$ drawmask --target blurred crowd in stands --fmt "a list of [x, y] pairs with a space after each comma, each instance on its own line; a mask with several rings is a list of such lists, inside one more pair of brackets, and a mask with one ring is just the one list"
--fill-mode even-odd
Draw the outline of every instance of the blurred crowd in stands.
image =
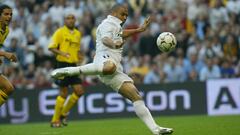
[[[129, 6], [129, 16], [124, 28], [136, 28], [139, 24], [143, 23], [144, 18], [150, 14], [152, 17], [152, 22], [149, 28], [143, 33], [135, 35], [128, 39], [124, 47], [123, 58], [122, 63], [125, 71], [134, 79], [136, 84], [149, 84], [194, 81], [204, 81], [208, 79], [227, 78], [235, 78], [240, 77], [240, 0], [2, 0], [0, 1], [14, 8], [12, 22], [10, 26], [10, 33], [4, 45], [4, 49], [17, 54], [19, 61], [18, 63], [11, 63], [7, 61], [1, 65], [2, 73], [6, 75], [17, 88], [38, 89], [55, 86], [50, 76], [50, 72], [54, 69], [55, 64], [53, 55], [48, 50], [48, 45], [51, 40], [51, 36], [56, 29], [63, 25], [63, 18], [66, 13], [74, 13], [77, 18], [77, 28], [82, 32], [81, 53], [85, 56], [83, 62], [78, 64], [85, 64], [91, 62], [94, 55], [96, 26], [108, 15], [109, 10], [114, 3], [122, 3]], [[159, 34], [165, 31], [173, 32], [177, 39], [177, 47], [175, 51], [167, 54], [159, 51], [156, 44], [156, 39]], [[99, 82], [96, 76], [82, 76], [84, 86], [99, 84]]]

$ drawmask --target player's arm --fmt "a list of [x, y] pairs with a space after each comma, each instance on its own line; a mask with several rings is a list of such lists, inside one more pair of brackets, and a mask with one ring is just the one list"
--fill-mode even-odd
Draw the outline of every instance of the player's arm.
[[124, 41], [122, 40], [113, 41], [110, 37], [106, 37], [102, 38], [102, 41], [104, 45], [112, 49], [116, 49], [121, 48], [124, 43]]
[[60, 55], [68, 58], [70, 57], [70, 54], [68, 53], [63, 52], [55, 48], [49, 48], [49, 52], [50, 51], [56, 55]]
[[150, 15], [149, 17], [147, 17], [142, 25], [136, 29], [127, 29], [123, 30], [122, 38], [124, 38], [124, 39], [137, 33], [139, 33], [145, 31], [149, 25], [151, 21], [150, 19]]
[[105, 26], [101, 26], [100, 30], [101, 28], [100, 32], [102, 36], [102, 43], [106, 46], [112, 49], [116, 49], [121, 48], [124, 43], [124, 41], [119, 39], [120, 40], [114, 40], [113, 37], [114, 28], [115, 26], [111, 24], [105, 24]]
[[68, 58], [69, 56], [70, 58], [70, 54], [68, 53], [63, 52], [58, 49], [60, 44], [62, 41], [62, 37], [61, 33], [62, 34], [60, 30], [57, 30], [53, 35], [51, 41], [51, 42], [48, 47], [48, 50], [52, 52], [52, 53], [56, 55], [60, 55]]
[[0, 51], [0, 57], [4, 57], [11, 61], [16, 62], [17, 60], [17, 58], [15, 54], [13, 53], [2, 51]]
[[5, 57], [5, 52], [4, 51], [0, 51], [0, 57], [3, 57], [1, 56]]

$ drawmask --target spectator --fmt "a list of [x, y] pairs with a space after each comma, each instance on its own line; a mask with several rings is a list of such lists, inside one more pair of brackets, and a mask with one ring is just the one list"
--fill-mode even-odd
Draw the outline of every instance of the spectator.
[[146, 55], [146, 54], [151, 56], [152, 57], [153, 57], [160, 53], [159, 49], [157, 47], [156, 42], [156, 38], [158, 37], [154, 37], [150, 32], [150, 29], [148, 29], [142, 34], [144, 35], [140, 38], [139, 47], [139, 51], [141, 56]]
[[198, 16], [203, 15], [207, 15], [207, 7], [206, 3], [205, 3], [201, 0], [194, 0], [192, 4], [191, 2], [188, 6], [187, 11], [187, 17], [191, 22], [192, 20], [192, 22], [196, 20]]
[[186, 75], [182, 66], [178, 64], [175, 58], [171, 56], [168, 59], [168, 63], [165, 64], [163, 69], [166, 74], [167, 78], [167, 81], [170, 82], [182, 82], [186, 80]]
[[197, 71], [193, 69], [193, 71], [192, 69], [188, 75], [187, 81], [193, 82], [198, 81], [199, 81], [199, 80], [198, 76], [199, 78]]
[[143, 77], [149, 72], [150, 68], [149, 67], [150, 57], [149, 55], [145, 55], [142, 57], [140, 57], [140, 62], [138, 66], [134, 67], [131, 68], [130, 73], [131, 74], [138, 74], [141, 78], [145, 78]]
[[223, 5], [222, 0], [216, 0], [214, 3], [213, 8], [210, 9], [209, 21], [211, 26], [214, 30], [218, 29], [219, 24], [223, 23], [227, 23], [229, 20], [229, 18], [226, 7]]
[[226, 40], [227, 40], [225, 44], [223, 45], [223, 49], [224, 57], [228, 59], [232, 59], [233, 61], [237, 60], [237, 56], [238, 52], [237, 53], [238, 49], [238, 46], [236, 42], [235, 43], [235, 39], [233, 35], [228, 35]]
[[124, 72], [125, 70], [127, 74], [129, 74], [132, 67], [137, 67], [139, 64], [139, 62], [136, 56], [137, 55], [133, 55], [137, 53], [136, 52], [132, 50], [129, 50], [127, 55], [123, 57], [123, 64]]
[[40, 89], [47, 88], [51, 87], [51, 83], [47, 80], [46, 80], [45, 76], [46, 75], [41, 72], [37, 72], [36, 75], [34, 82], [34, 87]]
[[151, 68], [150, 66], [151, 69], [146, 75], [144, 78], [144, 82], [142, 83], [147, 84], [156, 84], [160, 83], [161, 78], [160, 77], [160, 72], [157, 64], [155, 63], [151, 63]]
[[232, 66], [231, 61], [230, 61], [226, 59], [226, 60], [223, 61], [221, 66], [221, 70], [220, 68], [221, 72], [222, 78], [233, 78], [235, 76], [235, 72], [233, 67]]
[[203, 59], [208, 58], [210, 58], [217, 57], [217, 53], [219, 52], [215, 52], [215, 50], [213, 48], [212, 38], [208, 38], [205, 42], [204, 40], [204, 45], [201, 49], [199, 53], [199, 58], [203, 60]]
[[147, 12], [147, 0], [129, 0], [129, 15], [132, 17], [136, 12], [140, 12], [143, 16], [145, 16]]
[[51, 16], [53, 23], [58, 23], [56, 24], [61, 25], [63, 24], [64, 8], [64, 0], [54, 0], [53, 6], [50, 7], [48, 11], [50, 16]]
[[211, 58], [207, 58], [206, 61], [206, 66], [203, 67], [200, 72], [200, 76], [199, 77], [200, 81], [205, 81], [209, 79], [216, 79], [221, 77], [221, 73], [220, 69], [218, 65], [213, 65], [213, 59]]
[[193, 72], [193, 70], [197, 72], [197, 74], [199, 74], [201, 70], [204, 66], [204, 62], [197, 57], [199, 56], [195, 53], [192, 53], [189, 58], [187, 58], [184, 64], [184, 69], [187, 75], [189, 75], [192, 70]]

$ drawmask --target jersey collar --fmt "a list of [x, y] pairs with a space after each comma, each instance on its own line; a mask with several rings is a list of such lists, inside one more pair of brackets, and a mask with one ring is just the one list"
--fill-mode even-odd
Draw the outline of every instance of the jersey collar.
[[108, 14], [107, 19], [110, 20], [119, 25], [121, 25], [122, 21], [118, 18], [114, 16], [110, 15], [109, 16]]
[[65, 28], [68, 32], [73, 33], [75, 30], [76, 29], [70, 30], [65, 24], [64, 26], [64, 30]]

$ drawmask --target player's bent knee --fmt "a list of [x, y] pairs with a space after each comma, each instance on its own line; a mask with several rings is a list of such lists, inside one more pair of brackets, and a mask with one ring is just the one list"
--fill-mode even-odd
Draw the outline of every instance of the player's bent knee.
[[67, 98], [68, 94], [68, 90], [66, 89], [61, 89], [59, 95], [63, 98]]
[[74, 91], [76, 95], [80, 97], [81, 96], [85, 93], [85, 91], [81, 89], [76, 90]]
[[116, 70], [116, 66], [113, 62], [109, 61], [105, 63], [103, 69], [103, 74], [105, 75], [109, 75], [113, 74]]

